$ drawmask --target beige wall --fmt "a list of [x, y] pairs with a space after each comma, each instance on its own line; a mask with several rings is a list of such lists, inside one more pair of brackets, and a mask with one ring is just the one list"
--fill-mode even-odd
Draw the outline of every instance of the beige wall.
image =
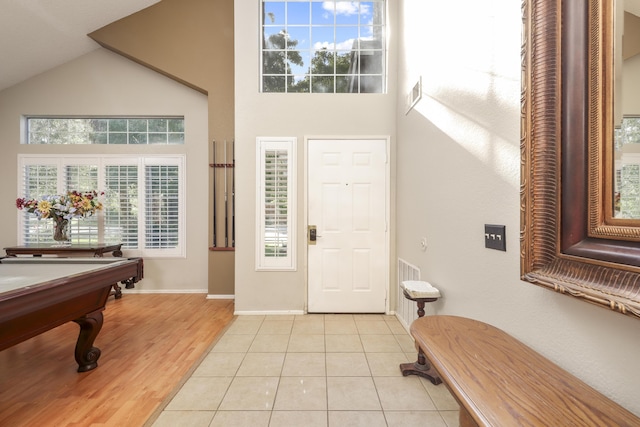
[[[2, 148], [0, 159], [3, 181], [0, 191], [4, 209], [0, 209], [0, 222], [5, 225], [0, 229], [0, 243], [3, 247], [17, 244], [17, 213], [14, 200], [20, 195], [17, 182], [17, 155], [21, 153], [40, 154], [97, 153], [118, 154], [129, 153], [160, 154], [186, 154], [186, 210], [187, 236], [186, 259], [161, 259], [145, 258], [145, 279], [136, 285], [137, 291], [150, 292], [164, 291], [207, 292], [207, 235], [201, 231], [208, 229], [207, 198], [201, 195], [207, 192], [209, 169], [207, 159], [207, 98], [202, 94], [106, 50], [99, 49], [89, 54], [0, 92], [0, 144]], [[185, 115], [185, 144], [181, 146], [49, 146], [20, 144], [20, 127], [21, 115], [41, 115]]]
[[[200, 162], [213, 163], [213, 140], [217, 140], [216, 163], [220, 163], [223, 156], [223, 141], [233, 141], [234, 137], [233, 0], [164, 0], [152, 6], [92, 32], [90, 36], [103, 46], [208, 95], [208, 138], [198, 142], [210, 148], [207, 156], [201, 156]], [[209, 294], [213, 296], [232, 296], [234, 292], [234, 253], [230, 251], [208, 253], [209, 283]], [[220, 239], [224, 234], [224, 190], [220, 184], [224, 181], [223, 171], [217, 168], [216, 219], [218, 246], [223, 246]], [[209, 207], [209, 224], [213, 224], [213, 169], [211, 169], [207, 183], [201, 182], [203, 194], [207, 194]], [[206, 251], [213, 241], [213, 226], [201, 230], [209, 235], [208, 244], [199, 250]], [[227, 203], [228, 228], [231, 227], [232, 205]], [[229, 153], [227, 163], [231, 163], [231, 154]], [[228, 168], [228, 181], [232, 173]]]
[[[463, 0], [455, 2], [413, 0], [400, 0], [399, 53], [397, 161], [397, 255], [422, 269], [422, 278], [442, 290], [443, 299], [427, 307], [427, 314], [452, 314], [478, 319], [502, 328], [640, 416], [639, 388], [640, 376], [636, 360], [640, 350], [640, 323], [635, 319], [536, 286], [519, 280], [520, 91], [521, 3], [508, 0], [485, 2]], [[507, 252], [484, 249], [484, 224], [506, 224]], [[407, 116], [402, 107], [406, 93], [420, 75], [424, 85], [423, 98]], [[424, 253], [418, 248], [421, 235], [427, 238], [428, 248]]]
[[[304, 312], [306, 305], [306, 245], [305, 190], [304, 183], [305, 137], [362, 136], [391, 136], [392, 154], [395, 144], [395, 80], [392, 72], [389, 82], [389, 93], [360, 95], [340, 94], [289, 94], [259, 93], [259, 9], [254, 2], [235, 0], [235, 109], [237, 152], [237, 208], [236, 219], [239, 225], [236, 253], [236, 312], [241, 313], [269, 311], [284, 312]], [[292, 272], [255, 272], [256, 205], [255, 146], [257, 136], [297, 137], [298, 143], [298, 233], [297, 270]], [[393, 48], [389, 56], [389, 67], [393, 71], [396, 62]], [[395, 22], [395, 2], [390, 2], [390, 11]]]
[[622, 84], [622, 107], [625, 115], [631, 115], [640, 116], [640, 96], [637, 95], [640, 93], [640, 54], [624, 61]]

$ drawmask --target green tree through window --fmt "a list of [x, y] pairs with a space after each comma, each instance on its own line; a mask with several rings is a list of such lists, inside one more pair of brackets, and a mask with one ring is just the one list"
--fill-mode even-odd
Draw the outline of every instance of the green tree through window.
[[274, 1], [262, 0], [262, 46], [261, 91], [266, 92], [329, 93], [383, 93], [385, 77], [384, 56], [384, 0], [362, 1], [321, 1], [315, 0], [303, 1], [297, 0]]
[[291, 64], [302, 66], [304, 65], [301, 55], [295, 48], [298, 43], [298, 40], [292, 40], [284, 30], [278, 33], [270, 35], [263, 45], [275, 50], [265, 50], [263, 57], [263, 69], [265, 74], [280, 74], [275, 76], [265, 76], [263, 90], [266, 92], [281, 92], [286, 80], [286, 85], [292, 88], [296, 86], [292, 74]]

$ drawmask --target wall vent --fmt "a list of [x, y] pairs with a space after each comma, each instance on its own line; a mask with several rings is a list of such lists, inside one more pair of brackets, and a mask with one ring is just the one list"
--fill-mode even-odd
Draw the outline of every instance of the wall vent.
[[410, 280], [420, 280], [421, 273], [419, 268], [407, 262], [402, 259], [398, 258], [398, 265], [397, 298], [396, 316], [408, 332], [411, 324], [417, 317], [417, 305], [415, 301], [408, 300], [404, 295], [401, 286], [400, 286], [403, 281]]
[[411, 111], [421, 98], [422, 92], [421, 77], [419, 77], [417, 81], [414, 85], [409, 92], [407, 96], [407, 108], [406, 115]]

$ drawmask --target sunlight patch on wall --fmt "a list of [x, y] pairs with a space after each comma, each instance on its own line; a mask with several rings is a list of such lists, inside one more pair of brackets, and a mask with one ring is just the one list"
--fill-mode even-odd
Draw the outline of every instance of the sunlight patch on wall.
[[[485, 164], [507, 182], [517, 182], [520, 164], [512, 160], [519, 158], [520, 154], [519, 140], [515, 132], [502, 133], [496, 131], [495, 123], [481, 123], [478, 118], [465, 115], [461, 110], [453, 108], [430, 96], [423, 96], [421, 101], [413, 110], [425, 117], [456, 143]], [[502, 117], [503, 121], [507, 117], [514, 117], [515, 112], [510, 112], [506, 117]]]
[[[404, 93], [409, 95], [417, 76], [421, 76], [421, 99], [407, 115], [418, 114], [423, 116], [459, 145], [499, 174], [508, 182], [516, 182], [519, 172], [519, 164], [513, 160], [519, 158], [519, 121], [511, 118], [519, 117], [520, 105], [520, 61], [513, 61], [520, 56], [521, 39], [512, 35], [519, 34], [522, 23], [520, 4], [507, 0], [496, 0], [485, 2], [478, 2], [474, 0], [460, 0], [452, 2], [422, 2], [412, 5], [404, 13], [403, 42], [406, 46], [405, 53], [401, 59], [405, 64]], [[443, 16], [455, 16], [456, 20], [438, 18]], [[462, 14], [457, 12], [462, 9], [466, 11]]]

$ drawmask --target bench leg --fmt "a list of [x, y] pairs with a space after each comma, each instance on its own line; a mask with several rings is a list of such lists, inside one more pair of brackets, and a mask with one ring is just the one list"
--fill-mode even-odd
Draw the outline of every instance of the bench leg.
[[418, 353], [418, 361], [411, 363], [406, 363], [400, 364], [400, 369], [403, 376], [413, 375], [417, 375], [427, 379], [433, 383], [434, 385], [438, 385], [442, 383], [442, 380], [436, 371], [427, 361], [423, 353], [420, 350]]
[[[404, 363], [399, 365], [403, 376], [416, 375], [423, 377], [431, 381], [434, 385], [438, 385], [443, 382], [437, 372], [430, 365], [427, 361], [425, 356], [418, 347], [418, 358], [416, 362], [412, 363]], [[437, 300], [437, 298], [428, 298], [424, 299], [415, 299], [418, 309], [417, 313], [419, 318], [424, 316], [425, 312], [424, 310], [425, 302], [429, 302]], [[406, 293], [405, 296], [410, 299]]]

